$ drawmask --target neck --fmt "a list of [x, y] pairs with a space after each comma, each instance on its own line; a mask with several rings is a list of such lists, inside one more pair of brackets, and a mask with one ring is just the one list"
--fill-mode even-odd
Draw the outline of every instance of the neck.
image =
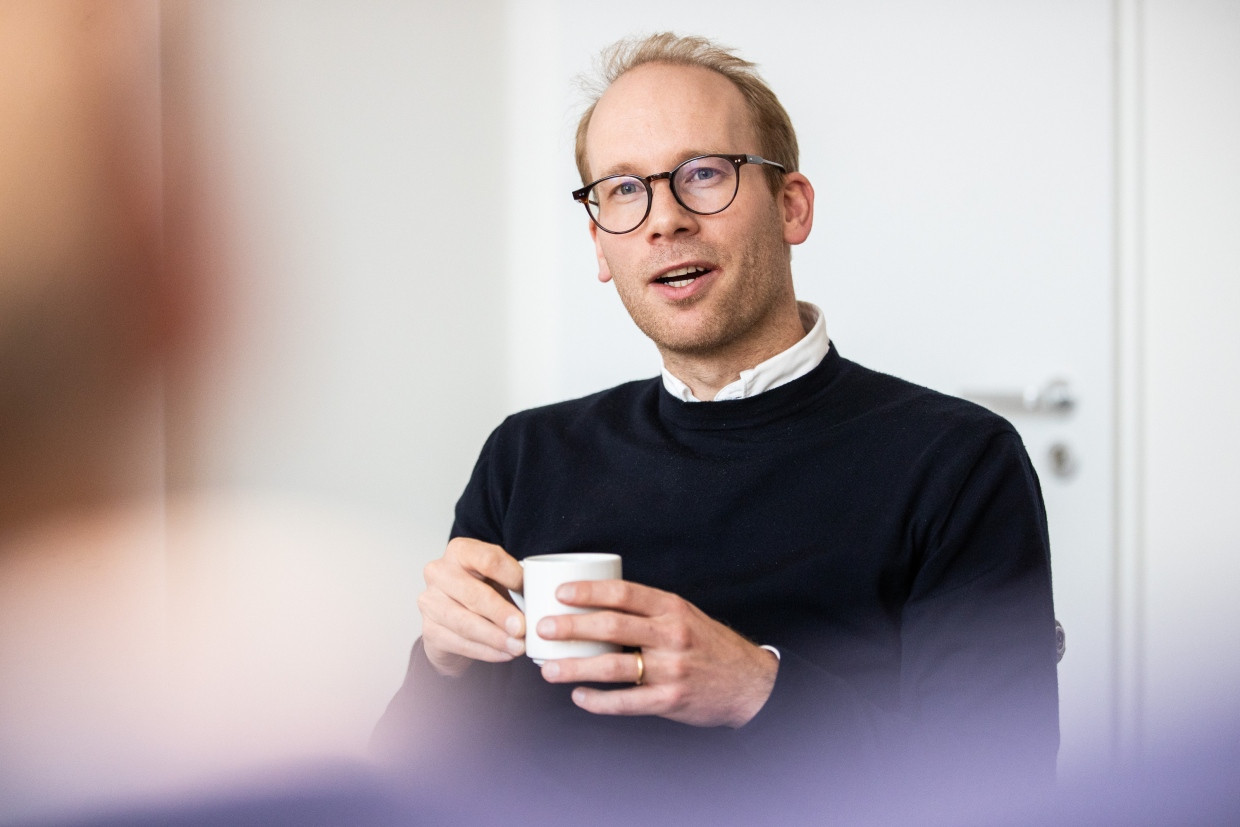
[[797, 305], [794, 301], [782, 310], [771, 324], [765, 326], [760, 336], [737, 341], [705, 352], [682, 352], [659, 348], [666, 369], [686, 384], [697, 400], [713, 400], [720, 390], [739, 378], [741, 371], [750, 369], [795, 345], [808, 332], [801, 320]]

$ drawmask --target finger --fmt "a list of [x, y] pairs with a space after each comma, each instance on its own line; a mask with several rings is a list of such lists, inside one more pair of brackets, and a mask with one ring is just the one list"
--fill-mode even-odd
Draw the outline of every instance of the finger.
[[606, 654], [587, 658], [570, 658], [547, 661], [542, 667], [542, 676], [548, 683], [607, 683], [636, 684], [639, 678], [648, 679], [644, 667], [639, 667], [636, 652]]
[[574, 704], [592, 714], [622, 716], [637, 716], [662, 715], [670, 708], [667, 687], [643, 685], [627, 689], [617, 689], [613, 690], [578, 687], [574, 689], [571, 696]]
[[482, 579], [491, 580], [503, 588], [517, 590], [521, 588], [523, 581], [523, 570], [518, 561], [498, 545], [463, 537], [457, 537], [450, 541], [444, 556], [448, 560], [454, 562], [473, 575]]
[[463, 656], [468, 659], [489, 662], [506, 662], [512, 660], [521, 653], [494, 647], [463, 637], [451, 629], [434, 623], [424, 625], [423, 634], [423, 643], [432, 662], [436, 661], [441, 653]]
[[563, 584], [556, 590], [556, 598], [567, 605], [611, 609], [648, 616], [660, 613], [666, 606], [671, 594], [651, 587], [623, 580], [598, 580], [594, 581], [579, 581]]
[[524, 616], [513, 604], [492, 585], [460, 565], [457, 560], [445, 556], [428, 564], [423, 571], [428, 587], [424, 595], [432, 596], [440, 594], [449, 600], [482, 617], [514, 637], [524, 635]]
[[606, 642], [629, 647], [643, 647], [655, 645], [658, 637], [655, 622], [651, 618], [619, 612], [607, 611], [599, 611], [583, 614], [545, 616], [538, 622], [537, 633], [544, 638], [550, 640], [582, 640]]
[[434, 624], [438, 627], [450, 631], [457, 637], [494, 650], [522, 654], [525, 646], [519, 635], [510, 634], [487, 618], [458, 603], [440, 592], [428, 590], [421, 595], [418, 601], [424, 624]]
[[525, 617], [508, 598], [507, 594], [502, 594], [489, 584], [466, 575], [450, 573], [427, 590], [427, 593], [441, 593], [449, 600], [485, 619], [499, 629], [503, 629], [512, 636], [523, 636], [525, 631]]

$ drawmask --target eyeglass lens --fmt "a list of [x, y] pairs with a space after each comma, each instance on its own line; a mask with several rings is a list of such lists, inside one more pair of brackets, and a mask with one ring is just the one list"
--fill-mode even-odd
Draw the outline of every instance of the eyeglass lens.
[[[669, 179], [673, 195], [681, 205], [693, 212], [705, 215], [720, 212], [728, 207], [737, 193], [739, 181], [737, 168], [730, 159], [712, 156], [689, 159], [671, 172]], [[586, 202], [594, 219], [608, 231], [621, 233], [631, 231], [641, 224], [647, 215], [652, 197], [650, 186], [644, 179], [634, 176], [614, 176], [597, 182], [588, 195]]]

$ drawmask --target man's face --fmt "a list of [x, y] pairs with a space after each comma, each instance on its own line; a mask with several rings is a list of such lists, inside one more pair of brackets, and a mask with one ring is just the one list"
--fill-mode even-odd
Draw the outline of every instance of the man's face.
[[[691, 213], [675, 201], [665, 180], [653, 181], [653, 203], [647, 221], [630, 233], [614, 236], [591, 226], [603, 282], [614, 279], [618, 293], [636, 324], [664, 353], [698, 357], [753, 352], [763, 359], [777, 333], [776, 318], [794, 304], [788, 245], [803, 239], [786, 233], [783, 198], [772, 195], [762, 169], [756, 165], [744, 165], [737, 199], [723, 212], [705, 217]], [[626, 73], [609, 88], [597, 104], [586, 137], [587, 157], [593, 179], [622, 172], [642, 176], [670, 170], [692, 156], [716, 153], [759, 153], [758, 140], [741, 93], [727, 78], [706, 69], [647, 63]]]

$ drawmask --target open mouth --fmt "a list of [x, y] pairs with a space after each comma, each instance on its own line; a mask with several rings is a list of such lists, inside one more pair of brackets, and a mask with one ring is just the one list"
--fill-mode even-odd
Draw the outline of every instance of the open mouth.
[[662, 277], [655, 279], [655, 282], [675, 288], [688, 286], [697, 278], [710, 272], [710, 268], [698, 266], [686, 266], [670, 271]]

